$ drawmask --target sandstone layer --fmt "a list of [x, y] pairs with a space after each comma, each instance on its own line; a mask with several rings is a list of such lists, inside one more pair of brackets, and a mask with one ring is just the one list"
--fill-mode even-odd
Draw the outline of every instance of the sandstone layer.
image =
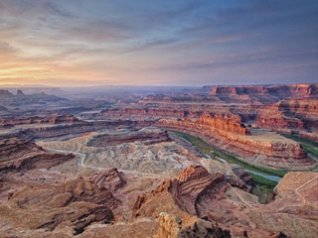
[[[299, 166], [305, 167], [313, 165], [315, 162], [309, 159], [299, 143], [277, 135], [274, 132], [271, 137], [269, 133], [264, 133], [260, 135], [256, 133], [252, 134], [249, 129], [244, 126], [239, 117], [231, 114], [201, 114], [200, 116], [194, 117], [188, 115], [184, 117], [185, 113], [180, 113], [177, 118], [171, 118], [171, 114], [166, 115], [162, 114], [160, 120], [156, 120], [157, 114], [151, 119], [157, 121], [149, 122], [159, 126], [175, 129], [183, 131], [187, 131], [191, 133], [195, 133], [209, 139], [216, 145], [223, 146], [226, 144], [231, 152], [238, 155], [243, 158], [246, 158], [251, 162], [258, 159], [264, 165], [283, 168], [295, 168]], [[129, 110], [129, 115], [134, 115], [132, 111]], [[152, 112], [146, 116], [153, 116]], [[139, 116], [142, 118], [143, 113]]]
[[[252, 163], [257, 162], [268, 166], [284, 168], [296, 168], [296, 166], [309, 166], [315, 163], [307, 157], [300, 144], [296, 142], [272, 133], [263, 133], [259, 135], [251, 133], [243, 127], [238, 125], [237, 123], [234, 131], [239, 131], [234, 133], [227, 129], [225, 130], [218, 130], [215, 126], [211, 126], [203, 119], [194, 120], [188, 119], [183, 120], [160, 120], [158, 125], [168, 128], [184, 131], [204, 137], [213, 144], [223, 148], [226, 146], [226, 150], [245, 158], [245, 159]], [[228, 127], [225, 119], [222, 123], [226, 125], [221, 128]], [[238, 133], [243, 131], [243, 134]]]
[[50, 153], [46, 151], [42, 148], [34, 143], [29, 137], [0, 136], [0, 173], [7, 172], [14, 170], [29, 169], [27, 168], [37, 167], [37, 168], [54, 166], [60, 163], [62, 163], [75, 157], [71, 154], [63, 155], [65, 154]]
[[[192, 222], [193, 217], [198, 217], [211, 222], [217, 222], [219, 226], [223, 229], [222, 234], [226, 236], [227, 228], [234, 237], [242, 237], [246, 236], [251, 237], [279, 237], [280, 231], [292, 237], [314, 237], [318, 228], [316, 223], [311, 220], [313, 216], [317, 216], [317, 208], [312, 208], [312, 214], [304, 213], [301, 219], [297, 218], [293, 215], [293, 208], [285, 207], [284, 210], [280, 203], [282, 201], [279, 197], [269, 205], [260, 205], [247, 193], [234, 185], [231, 185], [223, 175], [219, 174], [210, 174], [203, 167], [197, 166], [186, 168], [179, 176], [174, 179], [165, 181], [156, 189], [138, 198], [134, 206], [136, 217], [159, 217], [159, 221], [166, 220], [164, 228], [159, 227], [159, 234], [170, 232], [171, 237], [176, 237], [182, 229], [180, 224], [188, 224]], [[303, 178], [303, 184], [305, 185], [312, 181]], [[279, 220], [278, 224], [271, 228], [271, 222], [277, 222], [277, 218]], [[292, 220], [297, 225], [293, 228], [289, 225]], [[172, 215], [172, 217], [161, 213], [163, 210]], [[298, 208], [303, 209], [305, 204], [300, 203]], [[282, 209], [280, 213], [275, 213], [278, 208]], [[311, 195], [309, 201], [315, 200]], [[285, 181], [289, 180], [288, 175]], [[312, 192], [317, 195], [317, 191]], [[284, 201], [290, 201], [289, 198]]]

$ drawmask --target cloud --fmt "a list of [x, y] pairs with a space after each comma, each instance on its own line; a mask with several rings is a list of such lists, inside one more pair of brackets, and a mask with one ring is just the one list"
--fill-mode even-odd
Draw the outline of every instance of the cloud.
[[119, 52], [124, 53], [134, 53], [139, 52], [139, 53], [144, 51], [149, 50], [160, 47], [164, 47], [169, 45], [173, 45], [179, 41], [179, 39], [173, 38], [170, 38], [166, 39], [153, 39], [140, 43], [135, 44], [137, 45], [132, 45], [121, 50], [119, 50]]
[[276, 1], [247, 0], [230, 2], [224, 1], [195, 0], [156, 1], [151, 4], [145, 0], [128, 1], [68, 0], [0, 0], [0, 79], [14, 79], [31, 78], [45, 82], [55, 78], [54, 82], [78, 82], [85, 79], [93, 81], [110, 82], [118, 81], [124, 83], [133, 80], [137, 83], [178, 83], [194, 81], [200, 83], [209, 84], [209, 79], [214, 82], [216, 77], [233, 82], [244, 77], [250, 80], [253, 76], [265, 82], [277, 79], [274, 73], [283, 79], [289, 78], [301, 81], [307, 78], [317, 79], [317, 71], [313, 70], [313, 66], [318, 65], [317, 42], [318, 3], [314, 0]]
[[122, 23], [118, 22], [114, 22], [103, 20], [96, 20], [84, 22], [70, 26], [67, 26], [63, 32], [64, 36], [71, 39], [90, 41], [94, 42], [124, 40], [131, 37], [133, 35], [133, 31], [132, 27], [127, 24]]
[[0, 56], [3, 55], [12, 54], [16, 52], [16, 49], [15, 49], [9, 44], [5, 42], [1, 42], [0, 40]]
[[41, 16], [50, 16], [54, 15], [55, 16], [69, 18], [75, 16], [69, 11], [64, 8], [59, 4], [55, 1], [49, 0], [1, 0], [0, 5], [0, 13], [2, 16], [13, 17], [21, 17], [19, 18], [28, 17], [35, 18]]

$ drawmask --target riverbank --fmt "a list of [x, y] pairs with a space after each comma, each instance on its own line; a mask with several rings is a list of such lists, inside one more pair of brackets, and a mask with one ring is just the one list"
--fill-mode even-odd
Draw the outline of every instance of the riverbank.
[[254, 165], [249, 164], [246, 162], [239, 159], [233, 155], [214, 146], [209, 144], [200, 138], [180, 131], [169, 130], [177, 136], [187, 141], [197, 149], [204, 155], [209, 158], [223, 161], [232, 164], [238, 165], [246, 170], [251, 176], [256, 185], [253, 189], [252, 193], [258, 196], [261, 203], [265, 203], [271, 200], [272, 194], [274, 188], [282, 177], [288, 172], [284, 170], [275, 170], [270, 168], [258, 167]]

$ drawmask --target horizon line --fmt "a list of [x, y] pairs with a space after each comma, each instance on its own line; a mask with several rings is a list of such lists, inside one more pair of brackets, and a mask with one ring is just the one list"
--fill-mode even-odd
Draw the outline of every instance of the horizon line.
[[162, 85], [158, 84], [152, 85], [151, 84], [147, 85], [147, 84], [143, 85], [123, 84], [118, 85], [112, 84], [105, 84], [83, 85], [76, 85], [72, 86], [68, 85], [67, 86], [63, 86], [44, 84], [7, 84], [1, 85], [0, 83], [0, 89], [22, 88], [28, 89], [29, 88], [50, 88], [54, 89], [69, 88], [82, 88], [87, 87], [85, 88], [106, 87], [114, 87], [118, 88], [127, 87], [135, 88], [148, 87], [153, 87], [160, 88], [158, 87], [166, 88], [170, 87], [179, 88], [198, 88], [212, 86], [230, 86], [228, 87], [235, 86], [257, 86], [278, 85], [301, 85], [318, 84], [318, 82], [313, 82], [307, 81], [309, 82], [295, 83], [270, 83], [240, 84], [208, 84], [186, 85]]

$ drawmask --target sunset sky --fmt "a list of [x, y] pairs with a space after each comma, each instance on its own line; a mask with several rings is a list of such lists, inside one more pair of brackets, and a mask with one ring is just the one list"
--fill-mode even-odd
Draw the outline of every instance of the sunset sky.
[[318, 0], [263, 1], [191, 0], [79, 0], [0, 0], [0, 85], [14, 84], [64, 86], [103, 85], [183, 85], [242, 84], [318, 82]]

